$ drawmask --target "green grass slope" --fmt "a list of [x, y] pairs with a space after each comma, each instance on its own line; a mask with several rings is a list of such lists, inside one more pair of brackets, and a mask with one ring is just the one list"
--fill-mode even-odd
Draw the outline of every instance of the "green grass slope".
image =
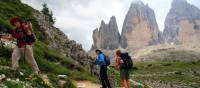
[[[74, 63], [76, 62], [72, 60], [72, 59], [64, 57], [54, 50], [53, 50], [49, 48], [43, 43], [38, 41], [38, 42], [35, 43], [34, 48], [34, 55], [39, 67], [43, 74], [46, 74], [54, 84], [53, 86], [57, 88], [59, 85], [59, 84], [55, 82], [59, 82], [59, 78], [56, 76], [61, 75], [66, 75], [66, 78], [63, 80], [67, 81], [68, 85], [65, 87], [68, 88], [67, 86], [72, 85], [73, 85], [71, 80], [89, 80], [94, 82], [98, 82], [96, 77], [92, 76], [79, 65]], [[1, 48], [0, 51], [0, 65], [3, 66], [11, 66], [11, 62], [10, 58], [12, 49], [6, 48]], [[20, 62], [20, 69], [18, 69], [27, 75], [31, 75], [32, 73], [32, 69], [31, 71], [30, 67], [22, 57], [19, 62]], [[17, 76], [16, 77], [12, 77], [12, 75], [16, 75], [14, 74], [10, 74], [9, 71], [5, 70], [0, 68], [0, 75], [5, 74], [3, 75], [11, 76], [11, 78], [11, 79], [15, 79], [24, 80], [23, 77], [22, 78]], [[35, 84], [37, 84], [36, 87], [41, 86], [43, 86], [39, 84], [41, 83], [39, 82], [37, 80]], [[32, 81], [30, 80], [25, 80], [26, 81]], [[20, 72], [16, 73], [19, 74], [19, 73]], [[28, 78], [28, 77], [29, 76], [25, 77]], [[35, 87], [35, 85], [32, 86]], [[38, 82], [38, 85], [37, 83]]]
[[[95, 76], [91, 76], [87, 71], [83, 69], [83, 66], [77, 65], [75, 61], [68, 57], [65, 57], [55, 50], [48, 47], [47, 45], [48, 43], [43, 36], [43, 32], [39, 29], [38, 23], [32, 15], [33, 8], [29, 7], [28, 5], [22, 4], [20, 0], [0, 0], [0, 18], [1, 18], [7, 21], [11, 18], [17, 16], [19, 16], [33, 23], [34, 32], [35, 32], [38, 39], [37, 42], [34, 43], [33, 48], [34, 52], [34, 56], [42, 73], [47, 75], [52, 85], [52, 87], [56, 87], [57, 88], [61, 85], [58, 83], [60, 79], [56, 76], [59, 75], [66, 75], [66, 77], [62, 79], [62, 80], [66, 81], [65, 86], [65, 88], [74, 88], [73, 80], [90, 80], [96, 82], [98, 82], [96, 77]], [[45, 81], [41, 80], [41, 77], [37, 76], [34, 77], [38, 80], [29, 80], [29, 75], [32, 75], [30, 67], [22, 57], [20, 60], [20, 68], [18, 72], [12, 73], [11, 72], [10, 68], [4, 69], [6, 65], [7, 66], [11, 66], [11, 59], [12, 48], [2, 47], [0, 49], [0, 88], [2, 84], [3, 85], [12, 88], [15, 86], [14, 88], [25, 88], [21, 86], [27, 85], [31, 85], [32, 87], [43, 88], [47, 88], [51, 86], [43, 85]], [[24, 76], [20, 76], [19, 73], [21, 72], [25, 74]], [[3, 79], [1, 79], [2, 75], [3, 76], [7, 76]], [[18, 81], [20, 80], [20, 82], [15, 82], [17, 80]], [[14, 80], [16, 80], [15, 81], [11, 81]], [[25, 87], [28, 88], [30, 87]]]
[[133, 78], [134, 80], [151, 86], [155, 88], [165, 88], [163, 87], [172, 88], [199, 88], [200, 86], [200, 61], [187, 62], [181, 61], [164, 61], [162, 62], [156, 61], [154, 62], [139, 62], [135, 64], [135, 68], [133, 72]]

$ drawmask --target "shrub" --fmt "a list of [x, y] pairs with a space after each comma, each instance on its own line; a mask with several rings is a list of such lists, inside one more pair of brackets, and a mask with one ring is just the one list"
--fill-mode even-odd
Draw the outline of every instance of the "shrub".
[[176, 71], [175, 73], [174, 71], [174, 74], [178, 75], [182, 75], [184, 74], [180, 71]]
[[73, 85], [72, 81], [69, 79], [65, 79], [66, 83], [62, 86], [65, 88], [76, 88], [75, 85]]
[[165, 63], [167, 64], [163, 64], [163, 66], [171, 66], [173, 64], [169, 63]]
[[133, 68], [133, 72], [135, 70], [139, 70], [139, 68], [135, 66], [133, 66], [132, 70]]
[[154, 65], [152, 64], [148, 64], [147, 67], [152, 67]]
[[0, 64], [3, 65], [7, 65], [5, 66], [10, 65], [10, 62], [12, 61], [10, 61], [12, 49], [3, 47], [4, 48], [0, 48]]

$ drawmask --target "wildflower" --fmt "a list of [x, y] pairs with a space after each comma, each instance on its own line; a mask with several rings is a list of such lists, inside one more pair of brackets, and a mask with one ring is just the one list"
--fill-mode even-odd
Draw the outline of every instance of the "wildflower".
[[65, 75], [58, 75], [59, 78], [65, 78], [67, 76]]
[[0, 75], [3, 77], [1, 78], [6, 78], [5, 74]]
[[20, 72], [19, 72], [21, 76], [24, 76], [24, 73]]
[[5, 80], [10, 81], [12, 80], [9, 78]]
[[44, 81], [44, 84], [49, 85], [50, 84], [48, 80], [46, 79], [42, 80]]
[[16, 79], [16, 82], [19, 82], [19, 79]]

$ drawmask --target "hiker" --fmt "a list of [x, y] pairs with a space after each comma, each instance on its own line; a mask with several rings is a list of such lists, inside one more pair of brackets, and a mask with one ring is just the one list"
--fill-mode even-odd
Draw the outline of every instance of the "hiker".
[[111, 86], [108, 79], [107, 72], [106, 58], [106, 57], [101, 50], [98, 49], [94, 52], [96, 52], [97, 56], [95, 63], [100, 66], [100, 80], [102, 84], [102, 88], [111, 88]]
[[115, 68], [120, 70], [120, 74], [121, 84], [124, 88], [131, 88], [130, 83], [130, 79], [129, 81], [130, 77], [130, 69], [124, 68], [121, 66], [125, 63], [124, 62], [121, 57], [121, 52], [122, 51], [118, 50], [116, 52], [116, 63]]
[[[26, 26], [19, 17], [15, 17], [10, 20], [11, 25], [15, 26], [17, 28], [11, 32], [13, 38], [17, 39], [17, 45], [14, 49], [12, 55], [12, 69], [15, 70], [19, 67], [19, 66], [18, 62], [21, 57], [24, 57], [33, 70], [34, 73], [37, 74], [39, 73], [39, 69], [37, 64], [33, 56], [32, 43], [32, 42], [27, 40], [31, 35], [32, 37], [32, 35], [31, 31], [28, 30], [32, 30], [31, 26], [30, 24], [26, 24]], [[27, 27], [30, 26], [29, 28]], [[23, 23], [23, 25], [21, 24]]]

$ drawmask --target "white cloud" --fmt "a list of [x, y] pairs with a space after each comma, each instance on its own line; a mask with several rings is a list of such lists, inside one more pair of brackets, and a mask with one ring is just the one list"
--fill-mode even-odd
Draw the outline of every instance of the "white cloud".
[[[91, 46], [92, 42], [92, 31], [96, 28], [100, 26], [101, 19], [102, 20], [104, 20], [107, 24], [111, 16], [116, 16], [117, 21], [120, 33], [122, 28], [124, 18], [127, 12], [132, 1], [133, 0], [22, 0], [23, 2], [28, 4], [34, 8], [40, 10], [41, 10], [42, 6], [41, 4], [45, 1], [51, 10], [52, 8], [55, 18], [56, 16], [56, 22], [55, 26], [59, 28], [69, 36], [69, 38], [75, 40], [83, 45], [84, 49], [89, 50]], [[170, 8], [170, 6], [171, 0], [142, 0], [143, 2], [148, 3], [150, 7], [154, 9], [156, 16], [157, 22], [159, 26], [159, 27], [162, 31], [164, 28], [164, 21], [167, 14]], [[187, 0], [191, 3], [198, 5], [200, 4], [200, 0]]]

